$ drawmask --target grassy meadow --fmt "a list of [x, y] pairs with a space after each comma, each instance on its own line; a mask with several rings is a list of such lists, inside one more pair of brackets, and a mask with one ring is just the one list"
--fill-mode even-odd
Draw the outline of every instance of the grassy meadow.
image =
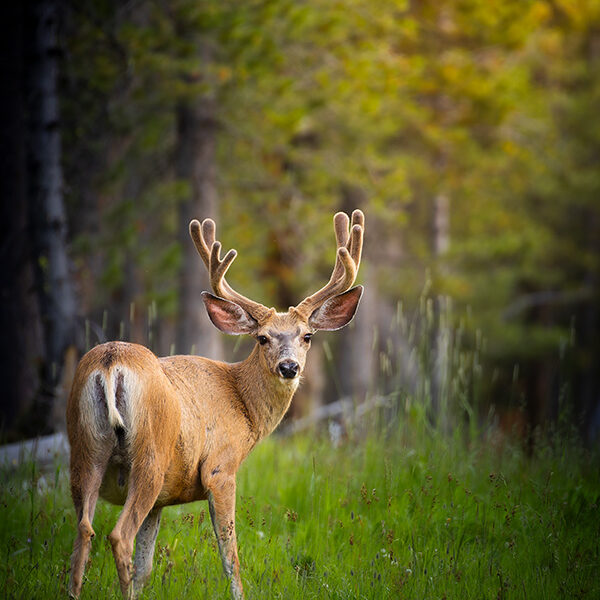
[[[274, 436], [260, 444], [240, 470], [238, 478], [237, 527], [243, 579], [247, 598], [521, 598], [600, 598], [600, 475], [597, 458], [563, 435], [550, 436], [528, 453], [507, 442], [467, 441], [461, 432], [443, 436], [422, 422], [405, 419], [388, 426], [376, 425], [349, 430], [335, 448], [326, 435], [300, 434], [288, 438]], [[68, 475], [64, 465], [56, 465], [55, 471], [40, 473], [31, 463], [17, 471], [3, 471], [0, 504], [0, 588], [3, 598], [66, 598], [70, 551], [75, 533], [75, 518], [68, 491]], [[164, 509], [152, 576], [142, 598], [228, 598], [228, 587], [223, 575], [205, 502]], [[120, 598], [116, 570], [106, 536], [116, 521], [118, 509], [100, 500], [94, 522], [96, 534], [81, 598]]]

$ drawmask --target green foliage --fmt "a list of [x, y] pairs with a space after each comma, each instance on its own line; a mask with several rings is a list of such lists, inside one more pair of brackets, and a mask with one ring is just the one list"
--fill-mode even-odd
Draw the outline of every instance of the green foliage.
[[[387, 0], [340, 2], [202, 2], [142, 3], [130, 9], [91, 0], [71, 6], [63, 106], [68, 193], [76, 237], [75, 256], [78, 265], [100, 256], [102, 292], [95, 295], [95, 310], [122, 294], [127, 268], [134, 273], [138, 306], [157, 301], [161, 318], [171, 321], [176, 317], [178, 250], [171, 245], [180, 226], [174, 216], [190, 184], [177, 178], [173, 157], [176, 134], [174, 112], [178, 102], [209, 98], [215, 107], [218, 130], [219, 225], [225, 247], [236, 247], [241, 254], [229, 276], [234, 285], [267, 304], [281, 305], [298, 299], [328, 277], [333, 258], [329, 214], [361, 204], [368, 218], [365, 273], [383, 301], [394, 306], [399, 297], [410, 307], [417, 307], [428, 269], [432, 274], [433, 294], [449, 294], [460, 307], [471, 307], [473, 329], [482, 328], [494, 351], [488, 359], [510, 374], [516, 362], [552, 361], [575, 322], [581, 350], [580, 365], [593, 363], [600, 349], [583, 324], [593, 322], [600, 278], [598, 150], [600, 146], [598, 24], [600, 17], [595, 1], [573, 2], [482, 0], [407, 3]], [[438, 197], [449, 199], [449, 251], [436, 252], [433, 232]], [[95, 228], [85, 224], [91, 197], [96, 197]]]

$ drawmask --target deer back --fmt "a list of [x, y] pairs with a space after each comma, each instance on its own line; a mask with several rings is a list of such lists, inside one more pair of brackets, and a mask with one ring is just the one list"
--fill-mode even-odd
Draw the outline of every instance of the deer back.
[[[210, 472], [222, 463], [224, 468], [235, 470], [261, 436], [257, 433], [241, 395], [246, 385], [239, 382], [244, 376], [240, 363], [233, 365], [196, 356], [175, 356], [159, 358], [143, 346], [121, 342], [110, 342], [95, 347], [83, 357], [77, 370], [67, 409], [67, 422], [73, 472], [89, 469], [92, 462], [104, 457], [110, 457], [101, 492], [102, 497], [114, 503], [123, 504], [128, 492], [128, 474], [135, 462], [146, 470], [164, 473], [164, 483], [156, 505], [174, 504], [205, 498], [202, 467]], [[255, 376], [248, 386], [263, 388]]]

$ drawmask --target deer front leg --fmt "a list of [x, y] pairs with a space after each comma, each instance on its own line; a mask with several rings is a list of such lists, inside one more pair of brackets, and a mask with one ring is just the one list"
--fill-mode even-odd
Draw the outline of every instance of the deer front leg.
[[220, 477], [212, 477], [208, 493], [209, 510], [214, 530], [217, 540], [224, 571], [230, 582], [231, 595], [234, 600], [242, 600], [244, 596], [239, 570], [239, 564], [235, 528], [235, 496], [236, 492], [235, 477], [230, 475], [224, 475]]

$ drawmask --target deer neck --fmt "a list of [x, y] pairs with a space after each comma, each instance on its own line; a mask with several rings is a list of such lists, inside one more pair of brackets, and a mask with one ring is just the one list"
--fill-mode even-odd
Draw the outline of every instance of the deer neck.
[[291, 379], [284, 379], [272, 373], [263, 362], [257, 345], [246, 360], [232, 365], [237, 387], [241, 399], [245, 405], [257, 436], [257, 441], [270, 434], [277, 426], [289, 408], [293, 396], [298, 386], [299, 378]]

